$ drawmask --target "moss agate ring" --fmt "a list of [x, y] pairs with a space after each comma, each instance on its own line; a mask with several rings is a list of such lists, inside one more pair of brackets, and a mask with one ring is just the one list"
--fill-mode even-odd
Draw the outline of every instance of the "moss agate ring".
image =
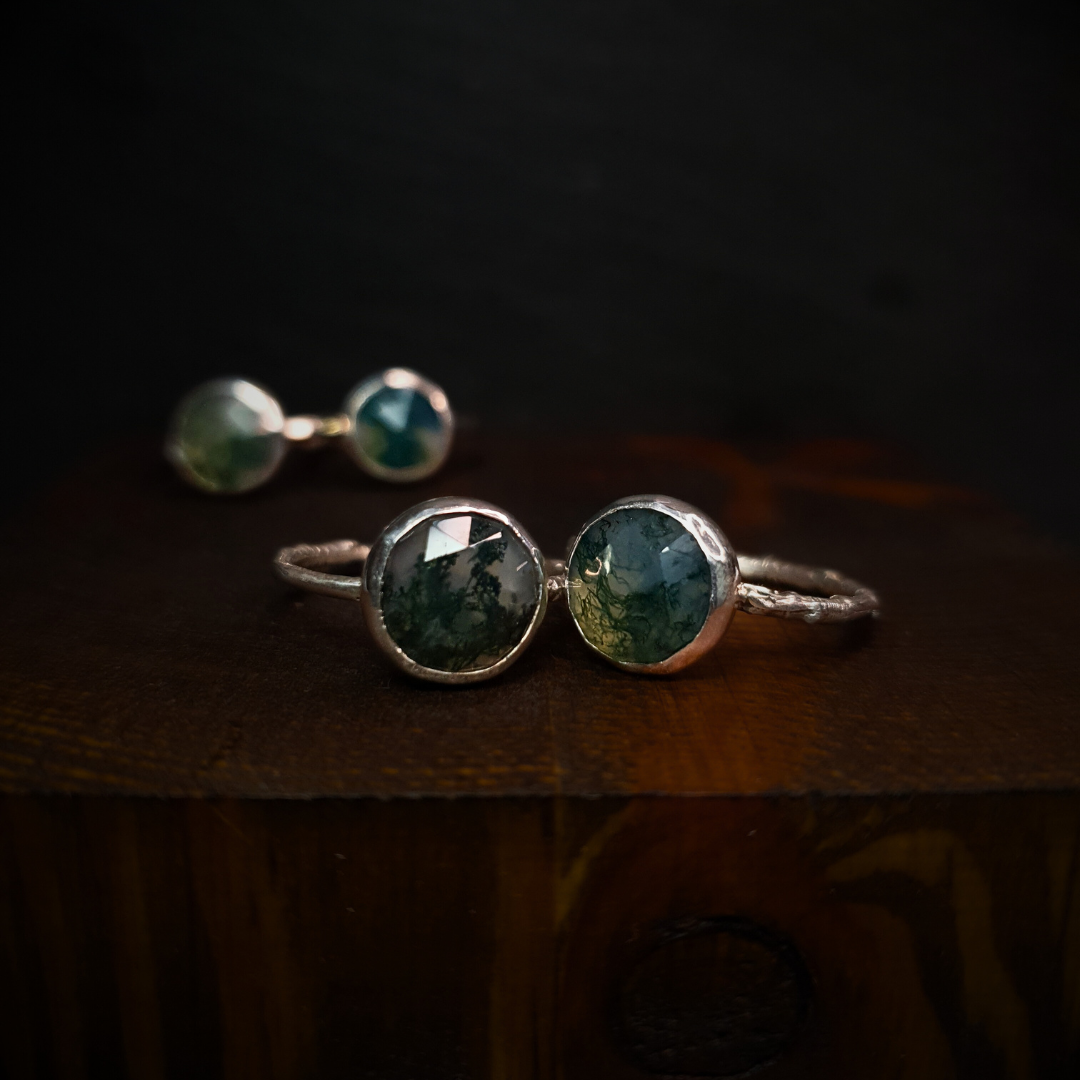
[[[670, 497], [647, 495], [617, 500], [590, 519], [571, 542], [566, 560], [546, 559], [522, 525], [502, 509], [480, 500], [452, 497], [424, 501], [393, 520], [371, 546], [351, 540], [296, 545], [277, 552], [275, 570], [287, 583], [312, 591], [361, 602], [371, 635], [400, 669], [420, 678], [443, 683], [472, 683], [497, 675], [517, 659], [535, 635], [550, 601], [564, 597], [580, 637], [592, 651], [621, 669], [646, 674], [671, 674], [694, 662], [718, 643], [736, 610], [815, 622], [842, 622], [878, 613], [880, 600], [872, 590], [835, 571], [807, 567], [771, 557], [737, 556], [717, 524], [695, 507]], [[358, 577], [331, 571], [349, 564], [363, 564]]]
[[441, 468], [451, 449], [455, 421], [447, 396], [439, 386], [408, 368], [389, 368], [363, 380], [349, 392], [340, 412], [327, 416], [305, 415], [287, 416], [277, 398], [264, 387], [243, 378], [220, 378], [201, 384], [183, 398], [174, 412], [163, 451], [185, 482], [209, 494], [238, 495], [261, 487], [277, 473], [291, 446], [315, 449], [332, 442], [341, 445], [362, 471], [387, 482], [411, 482], [426, 478]]

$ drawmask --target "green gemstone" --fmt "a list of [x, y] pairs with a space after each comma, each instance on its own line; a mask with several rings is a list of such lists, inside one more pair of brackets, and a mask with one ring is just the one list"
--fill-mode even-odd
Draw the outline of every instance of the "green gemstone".
[[362, 465], [377, 475], [390, 479], [418, 479], [432, 473], [441, 465], [449, 450], [452, 431], [445, 394], [436, 386], [407, 369], [389, 369], [361, 383], [350, 394], [344, 409], [351, 422], [348, 437], [353, 452]]
[[182, 401], [174, 417], [167, 449], [168, 456], [187, 479], [207, 491], [222, 493], [238, 493], [250, 490], [265, 482], [276, 470], [286, 449], [282, 428], [283, 418], [280, 406], [274, 398], [259, 387], [243, 380], [216, 380], [197, 388]]
[[456, 514], [427, 520], [406, 534], [392, 549], [383, 578], [381, 610], [387, 633], [409, 658], [422, 666], [446, 672], [466, 672], [488, 668], [510, 653], [527, 633], [541, 594], [542, 583], [531, 553], [502, 523], [478, 514]]
[[577, 543], [568, 567], [567, 595], [571, 613], [587, 641], [607, 657], [620, 663], [651, 664], [662, 662], [692, 642], [704, 625], [710, 611], [711, 569], [698, 541], [675, 518], [653, 508], [614, 508], [591, 525]]

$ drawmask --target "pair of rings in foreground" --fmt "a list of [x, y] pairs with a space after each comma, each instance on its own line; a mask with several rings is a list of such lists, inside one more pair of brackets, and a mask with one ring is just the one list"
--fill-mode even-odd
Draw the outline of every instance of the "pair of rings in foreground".
[[446, 394], [433, 382], [407, 368], [390, 368], [362, 380], [348, 394], [339, 413], [326, 417], [303, 415], [287, 417], [279, 401], [264, 387], [241, 378], [220, 378], [202, 384], [186, 395], [175, 409], [164, 452], [184, 480], [203, 491], [216, 494], [241, 494], [263, 485], [278, 471], [291, 444], [314, 448], [330, 440], [341, 443], [358, 466], [368, 474], [384, 480], [407, 482], [423, 479], [441, 468], [450, 451], [455, 422]]
[[[444, 683], [472, 683], [496, 676], [519, 657], [538, 630], [549, 601], [564, 595], [580, 636], [593, 651], [620, 668], [641, 673], [672, 673], [692, 663], [718, 644], [736, 609], [811, 622], [841, 622], [877, 613], [879, 600], [873, 591], [834, 571], [814, 569], [768, 557], [737, 556], [716, 523], [695, 507], [668, 497], [647, 495], [618, 500], [591, 518], [571, 542], [566, 560], [546, 559], [523, 527], [504, 510], [483, 501], [450, 497], [425, 501], [396, 518], [370, 547], [352, 540], [283, 548], [275, 558], [275, 571], [287, 582], [312, 591], [361, 602], [370, 633], [398, 667], [419, 678]], [[363, 562], [360, 577], [327, 572], [328, 568]]]

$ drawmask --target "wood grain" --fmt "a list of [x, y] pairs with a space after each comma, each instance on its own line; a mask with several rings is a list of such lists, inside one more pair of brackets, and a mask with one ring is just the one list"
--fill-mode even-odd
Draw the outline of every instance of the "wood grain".
[[[354, 800], [135, 800], [124, 797], [4, 797], [0, 804], [0, 928], [5, 977], [0, 983], [0, 1065], [9, 1077], [446, 1077], [640, 1080], [651, 1075], [725, 1075], [733, 1051], [753, 1053], [764, 1006], [730, 1021], [728, 1042], [703, 1046], [692, 1038], [702, 1019], [687, 979], [720, 986], [731, 974], [665, 951], [671, 940], [706, 920], [747, 925], [795, 950], [810, 977], [808, 1013], [764, 1076], [839, 1080], [1072, 1077], [1080, 1060], [1080, 803], [1073, 794], [789, 798], [557, 798]], [[651, 970], [650, 1001], [661, 1016], [649, 1059], [628, 1039], [623, 1004], [644, 964]], [[649, 1068], [662, 1051], [671, 1071]]]
[[[1069, 1080], [1080, 1072], [1080, 762], [1073, 611], [1080, 593], [1073, 557], [978, 498], [933, 481], [880, 448], [845, 442], [745, 449], [688, 439], [530, 440], [467, 439], [441, 477], [406, 491], [375, 485], [333, 459], [298, 458], [278, 483], [248, 499], [210, 501], [180, 487], [145, 443], [120, 446], [85, 466], [4, 534], [0, 559], [0, 1077], [105, 1078], [590, 1080], [728, 1076], [749, 1069], [766, 1080]], [[740, 548], [841, 568], [881, 589], [887, 612], [876, 624], [826, 628], [739, 616], [718, 651], [671, 679], [636, 679], [592, 660], [557, 609], [521, 663], [490, 684], [444, 690], [398, 676], [370, 643], [354, 605], [293, 594], [270, 575], [269, 558], [285, 542], [371, 536], [400, 509], [434, 494], [475, 494], [505, 505], [554, 553], [587, 515], [616, 497], [646, 490], [675, 494], [716, 515]]]
[[[605, 440], [543, 443], [491, 438], [464, 445], [443, 475], [405, 490], [375, 485], [333, 459], [301, 460], [286, 477], [251, 497], [218, 501], [187, 491], [164, 470], [152, 445], [125, 446], [89, 464], [3, 539], [0, 683], [0, 781], [8, 790], [236, 797], [427, 794], [729, 794], [1031, 789], [1074, 785], [1080, 773], [1080, 723], [1074, 678], [1080, 581], [1073, 558], [967, 494], [916, 478], [899, 481], [887, 455], [859, 444], [821, 444], [752, 459], [733, 448], [694, 440]], [[345, 536], [370, 539], [396, 513], [422, 498], [448, 494], [485, 496], [515, 513], [549, 552], [559, 552], [584, 518], [613, 498], [646, 489], [683, 497], [715, 515], [741, 548], [839, 568], [874, 585], [885, 599], [885, 616], [873, 626], [815, 627], [738, 615], [722, 645], [702, 662], [672, 678], [645, 680], [613, 670], [587, 654], [562, 609], [553, 610], [522, 662], [490, 684], [448, 690], [418, 684], [394, 672], [367, 637], [357, 606], [292, 592], [271, 577], [268, 560], [280, 544]]]

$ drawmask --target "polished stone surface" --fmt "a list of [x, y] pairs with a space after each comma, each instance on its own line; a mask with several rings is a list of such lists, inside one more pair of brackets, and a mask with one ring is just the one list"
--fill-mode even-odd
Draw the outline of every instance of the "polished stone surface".
[[277, 469], [287, 447], [282, 430], [284, 419], [279, 405], [273, 397], [256, 385], [238, 379], [213, 381], [197, 388], [185, 397], [174, 416], [166, 451], [170, 459], [186, 479], [204, 490], [220, 493], [238, 493], [250, 490], [265, 482]]
[[350, 418], [351, 426], [350, 436], [359, 455], [382, 470], [425, 471], [435, 469], [446, 455], [451, 434], [449, 426], [434, 406], [427, 393], [419, 387], [384, 385], [368, 397]]
[[678, 521], [664, 513], [648, 508], [619, 508], [608, 513], [589, 528], [578, 543], [568, 567], [567, 597], [571, 612], [587, 641], [606, 656], [621, 663], [654, 664], [669, 658], [692, 641], [704, 625], [710, 610], [711, 571], [706, 558], [694, 537]]
[[387, 632], [409, 658], [426, 667], [442, 671], [465, 672], [487, 668], [510, 653], [526, 633], [539, 600], [542, 583], [529, 551], [503, 524], [482, 515], [452, 514], [422, 523], [400, 540], [391, 552], [383, 579], [381, 608]]

